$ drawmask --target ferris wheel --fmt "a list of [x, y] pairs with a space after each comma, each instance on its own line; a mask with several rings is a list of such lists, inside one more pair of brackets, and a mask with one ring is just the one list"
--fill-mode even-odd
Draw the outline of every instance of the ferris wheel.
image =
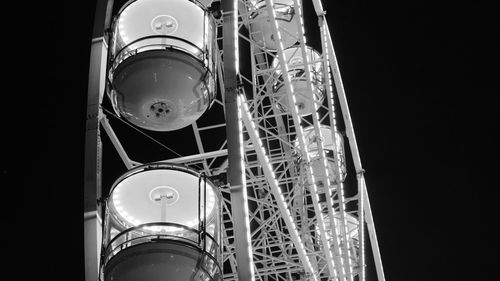
[[[97, 7], [95, 33], [92, 42], [87, 115], [85, 174], [85, 269], [87, 281], [178, 280], [349, 280], [366, 280], [366, 247], [371, 246], [378, 281], [385, 280], [365, 179], [344, 89], [324, 9], [320, 0], [310, 0], [315, 15], [306, 19], [302, 0], [132, 0], [126, 1], [100, 0]], [[319, 30], [314, 38], [305, 31], [312, 26]]]

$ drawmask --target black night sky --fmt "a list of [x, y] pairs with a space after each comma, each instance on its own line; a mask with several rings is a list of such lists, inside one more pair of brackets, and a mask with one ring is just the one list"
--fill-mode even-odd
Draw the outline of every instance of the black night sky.
[[[440, 3], [429, 1], [329, 1], [325, 7], [353, 121], [370, 196], [387, 281], [458, 280], [487, 280], [494, 276], [498, 260], [498, 174], [498, 83], [498, 18], [492, 17], [493, 9], [478, 1]], [[9, 66], [5, 83], [14, 87], [4, 87], [4, 96], [9, 96], [4, 114], [3, 147], [2, 188], [12, 194], [8, 195], [9, 207], [4, 214], [15, 221], [3, 231], [10, 233], [4, 243], [11, 245], [14, 253], [9, 260], [15, 267], [16, 279], [27, 280], [26, 275], [45, 280], [83, 280], [83, 218], [82, 214], [85, 118], [89, 58], [95, 0], [45, 4], [30, 9], [33, 15], [19, 19], [22, 30], [11, 23], [8, 29], [17, 35], [6, 44]]]

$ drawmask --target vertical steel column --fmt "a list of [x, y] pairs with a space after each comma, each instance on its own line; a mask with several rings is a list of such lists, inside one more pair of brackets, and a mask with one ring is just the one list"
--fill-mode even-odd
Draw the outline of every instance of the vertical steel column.
[[101, 142], [99, 124], [102, 114], [100, 107], [105, 86], [105, 76], [107, 53], [107, 48], [105, 40], [104, 31], [109, 24], [113, 0], [98, 0], [96, 6], [93, 35], [91, 48], [88, 87], [86, 133], [85, 137], [84, 190], [84, 245], [85, 267], [85, 281], [98, 281], [99, 260], [102, 236], [102, 232], [101, 209], [96, 201], [102, 196], [101, 183]]
[[101, 243], [101, 211], [97, 204], [97, 199], [101, 197], [101, 141], [99, 123], [101, 116], [99, 107], [102, 96], [103, 87], [100, 82], [104, 67], [103, 66], [106, 56], [105, 52], [106, 48], [102, 38], [95, 38], [92, 43], [89, 84], [87, 106], [87, 117], [86, 126], [84, 180], [84, 235], [85, 257], [85, 270], [86, 276], [85, 280], [90, 281], [97, 280], [98, 272], [99, 255]]
[[233, 219], [235, 243], [235, 251], [237, 263], [238, 277], [239, 281], [249, 281], [254, 280], [254, 274], [252, 248], [250, 238], [250, 230], [247, 194], [243, 161], [242, 124], [238, 104], [238, 82], [237, 78], [238, 72], [238, 17], [237, 0], [222, 0], [221, 2], [223, 13], [223, 50], [225, 110], [226, 112], [226, 130], [228, 154], [228, 164], [227, 177], [231, 195], [231, 211]]

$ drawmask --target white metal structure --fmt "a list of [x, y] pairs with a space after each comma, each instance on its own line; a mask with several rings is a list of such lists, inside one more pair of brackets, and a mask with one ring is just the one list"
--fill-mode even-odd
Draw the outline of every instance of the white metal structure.
[[[344, 90], [326, 18], [320, 0], [311, 0], [317, 17], [306, 22], [317, 22], [320, 32], [318, 56], [310, 61], [302, 11], [302, 1], [296, 0], [285, 11], [295, 15], [290, 19], [296, 26], [297, 33], [287, 33], [276, 19], [276, 6], [273, 1], [222, 0], [222, 16], [216, 19], [218, 32], [219, 62], [217, 66], [218, 93], [213, 104], [200, 119], [192, 123], [190, 132], [153, 134], [126, 126], [103, 104], [107, 49], [105, 37], [96, 37], [93, 42], [89, 88], [86, 170], [86, 281], [97, 281], [97, 272], [100, 232], [100, 206], [91, 206], [101, 195], [101, 128], [106, 133], [107, 145], [113, 147], [128, 170], [145, 162], [134, 158], [154, 142], [165, 148], [163, 154], [145, 160], [180, 164], [204, 173], [218, 183], [223, 195], [223, 264], [224, 280], [349, 280], [365, 280], [365, 246], [371, 245], [379, 281], [385, 280], [361, 162]], [[297, 106], [288, 106], [285, 111], [275, 96], [274, 86], [280, 82], [290, 101], [296, 99], [291, 75], [276, 76], [276, 72], [288, 73], [288, 63], [282, 43], [268, 49], [254, 38], [265, 38], [252, 33], [253, 20], [269, 20], [269, 28], [274, 38], [296, 36], [295, 46], [302, 54], [302, 70], [299, 74], [309, 89], [310, 100], [314, 102], [315, 114], [301, 115]], [[170, 148], [172, 142], [183, 142], [182, 138], [192, 138], [192, 142], [185, 142], [182, 154]], [[354, 169], [346, 172], [356, 176], [345, 177], [343, 170], [347, 155]], [[311, 64], [322, 66], [323, 79], [316, 79]], [[233, 160], [240, 161], [241, 169], [225, 177], [232, 165], [237, 166]], [[313, 92], [318, 86], [326, 97], [322, 100], [315, 99]], [[142, 137], [145, 143], [131, 144]], [[140, 137], [129, 138], [131, 131]], [[340, 133], [340, 127], [346, 128], [344, 134]], [[241, 181], [234, 180], [240, 172]], [[281, 63], [272, 65], [274, 59]], [[335, 139], [346, 135], [342, 141]], [[257, 2], [261, 9], [254, 9]], [[365, 226], [369, 235], [365, 238]]]

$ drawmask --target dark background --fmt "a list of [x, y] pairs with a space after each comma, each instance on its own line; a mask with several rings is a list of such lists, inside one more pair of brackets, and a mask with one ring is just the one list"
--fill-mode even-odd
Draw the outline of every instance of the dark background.
[[[386, 280], [484, 280], [494, 277], [498, 261], [498, 142], [498, 42], [499, 30], [493, 7], [478, 1], [441, 3], [420, 1], [328, 1], [326, 8], [332, 36], [350, 108], [370, 196]], [[9, 237], [3, 241], [9, 250], [8, 260], [16, 279], [25, 280], [28, 275], [46, 280], [83, 280], [83, 222], [82, 213], [85, 118], [89, 57], [95, 1], [39, 2], [36, 7], [29, 3], [19, 3], [20, 7], [5, 9], [6, 14], [12, 13], [15, 19], [5, 22], [4, 65], [5, 71], [2, 142], [2, 184], [6, 209], [4, 233]]]

